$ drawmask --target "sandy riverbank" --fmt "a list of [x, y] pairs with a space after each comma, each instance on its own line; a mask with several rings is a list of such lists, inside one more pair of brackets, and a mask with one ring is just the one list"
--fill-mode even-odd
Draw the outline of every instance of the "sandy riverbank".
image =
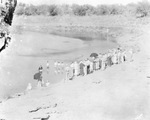
[[126, 48], [130, 47], [134, 48], [134, 62], [128, 62], [114, 66], [103, 71], [97, 71], [87, 76], [75, 78], [74, 80], [66, 83], [61, 82], [57, 84], [50, 86], [46, 88], [37, 89], [30, 91], [25, 95], [8, 100], [0, 104], [0, 119], [11, 120], [31, 120], [35, 119], [46, 118], [49, 114], [50, 116], [49, 120], [96, 120], [100, 119], [109, 120], [149, 120], [150, 118], [149, 111], [150, 113], [150, 92], [149, 87], [150, 83], [149, 79], [150, 73], [150, 64], [149, 60], [150, 56], [149, 48], [150, 30], [149, 28], [150, 24], [140, 25], [141, 32], [132, 34], [127, 34], [118, 38], [118, 43]]

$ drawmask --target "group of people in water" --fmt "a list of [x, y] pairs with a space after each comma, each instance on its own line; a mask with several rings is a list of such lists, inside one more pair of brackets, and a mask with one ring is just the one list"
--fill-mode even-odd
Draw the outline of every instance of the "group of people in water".
[[[133, 51], [132, 49], [128, 50], [123, 49], [119, 47], [120, 48], [108, 50], [108, 52], [106, 53], [98, 53], [100, 54], [95, 53], [91, 54], [89, 58], [82, 60], [75, 61], [68, 64], [68, 63], [61, 62], [55, 61], [54, 64], [54, 71], [55, 75], [64, 74], [65, 76], [64, 80], [65, 82], [69, 80], [73, 80], [75, 77], [80, 76], [85, 76], [94, 72], [94, 71], [101, 70], [103, 71], [104, 70], [107, 68], [113, 66], [111, 65], [116, 65], [122, 63], [124, 63], [126, 61], [132, 61], [133, 59]], [[43, 84], [42, 74], [43, 72], [43, 68], [41, 65], [38, 70], [39, 71], [38, 82], [38, 86], [42, 86]], [[49, 74], [49, 72], [50, 66], [48, 60], [46, 64], [47, 74]], [[47, 87], [49, 85], [49, 81], [47, 81], [46, 84]]]

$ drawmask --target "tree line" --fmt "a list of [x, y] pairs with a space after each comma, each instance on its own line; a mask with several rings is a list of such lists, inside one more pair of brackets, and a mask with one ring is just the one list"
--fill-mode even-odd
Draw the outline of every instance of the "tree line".
[[30, 4], [19, 3], [16, 9], [15, 14], [18, 15], [24, 15], [28, 16], [39, 15], [53, 16], [62, 15], [71, 15], [82, 16], [99, 15], [120, 15], [125, 14], [136, 15], [136, 17], [144, 17], [150, 15], [150, 3], [145, 1], [141, 1], [143, 2], [135, 3], [131, 3], [127, 5], [120, 5], [116, 4], [110, 5], [100, 5], [94, 6], [86, 4], [84, 5], [80, 5], [76, 4], [70, 5], [65, 4], [61, 5], [57, 5], [51, 4], [53, 5], [40, 5], [36, 6], [31, 4], [29, 5]]

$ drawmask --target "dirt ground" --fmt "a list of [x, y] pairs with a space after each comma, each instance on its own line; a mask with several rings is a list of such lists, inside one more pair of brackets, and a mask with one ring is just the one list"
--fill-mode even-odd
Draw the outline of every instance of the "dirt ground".
[[[140, 28], [136, 28], [141, 31], [133, 34], [126, 34], [122, 36], [118, 37], [118, 43], [122, 46], [127, 48], [130, 47], [134, 48], [134, 55], [132, 63], [128, 61], [124, 63], [110, 67], [104, 71], [97, 71], [92, 74], [88, 75], [84, 77], [78, 77], [71, 81], [64, 83], [63, 81], [57, 84], [46, 87], [39, 89], [35, 89], [28, 92], [24, 95], [11, 99], [4, 101], [0, 104], [0, 119], [13, 120], [29, 120], [45, 118], [50, 115], [49, 120], [149, 120], [150, 118], [150, 69], [150, 48], [149, 50], [150, 45], [149, 41], [150, 37], [150, 24], [146, 23], [147, 24], [140, 24]], [[135, 28], [133, 25], [133, 32]]]

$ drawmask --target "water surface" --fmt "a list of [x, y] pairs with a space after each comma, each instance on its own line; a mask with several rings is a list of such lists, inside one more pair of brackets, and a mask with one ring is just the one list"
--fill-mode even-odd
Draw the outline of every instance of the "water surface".
[[[54, 63], [57, 59], [57, 61], [61, 61], [67, 64], [75, 60], [79, 60], [87, 58], [92, 52], [101, 53], [105, 52], [109, 49], [116, 47], [116, 43], [110, 41], [106, 41], [106, 39], [101, 39], [104, 37], [88, 37], [88, 34], [85, 38], [85, 35], [79, 34], [76, 37], [75, 34], [69, 36], [56, 34], [48, 34], [36, 32], [26, 31], [20, 31], [22, 32], [13, 34], [13, 39], [11, 44], [8, 49], [9, 53], [8, 55], [4, 57], [2, 62], [0, 71], [1, 71], [0, 75], [1, 77], [0, 81], [1, 85], [0, 96], [6, 97], [7, 96], [16, 92], [20, 92], [24, 90], [29, 82], [32, 83], [33, 87], [35, 87], [37, 82], [37, 81], [33, 79], [33, 75], [38, 71], [38, 66], [42, 65], [44, 69], [44, 81], [48, 80], [52, 83], [56, 83], [63, 79], [64, 78], [64, 74], [55, 75], [54, 70]], [[46, 64], [47, 60], [49, 61], [50, 65], [50, 71], [48, 75], [46, 72]]]

